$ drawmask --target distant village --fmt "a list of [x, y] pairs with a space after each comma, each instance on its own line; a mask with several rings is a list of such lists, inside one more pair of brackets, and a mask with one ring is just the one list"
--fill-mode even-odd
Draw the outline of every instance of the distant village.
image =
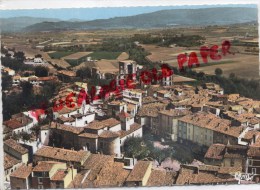
[[[80, 188], [101, 187], [171, 186], [175, 185], [228, 184], [247, 184], [260, 182], [260, 102], [237, 94], [226, 94], [219, 84], [207, 83], [197, 86], [195, 79], [174, 74], [166, 77], [159, 81], [144, 84], [138, 77], [139, 71], [142, 67], [123, 53], [121, 60], [105, 60], [91, 61], [91, 73], [100, 79], [110, 80], [114, 78], [119, 86], [119, 80], [131, 75], [138, 76], [132, 80], [137, 86], [133, 89], [123, 89], [120, 94], [114, 94], [110, 91], [104, 99], [99, 99], [88, 104], [84, 102], [79, 106], [76, 101], [82, 88], [88, 91], [89, 85], [85, 82], [75, 82], [76, 72], [72, 70], [61, 69], [53, 75], [45, 77], [38, 77], [32, 74], [23, 77], [10, 68], [2, 66], [2, 72], [12, 76], [12, 88], [18, 90], [21, 82], [26, 81], [37, 87], [49, 81], [58, 81], [62, 83], [60, 91], [50, 102], [65, 98], [69, 93], [76, 92], [70, 103], [74, 103], [74, 107], [65, 106], [59, 110], [53, 111], [52, 119], [49, 123], [39, 126], [40, 121], [46, 119], [46, 113], [40, 109], [32, 109], [12, 115], [11, 119], [3, 121], [5, 184], [12, 189]], [[204, 153], [201, 160], [195, 159], [191, 162], [182, 162], [167, 158], [161, 161], [149, 157], [142, 159], [126, 156], [124, 148], [130, 138], [142, 138], [148, 133], [159, 138], [160, 140], [151, 142], [162, 150], [167, 142], [192, 148]], [[38, 65], [49, 64], [42, 58], [25, 59], [25, 64]], [[31, 135], [29, 140], [12, 138], [25, 131]], [[100, 87], [96, 85], [96, 93], [99, 93]], [[40, 127], [38, 131], [32, 130], [36, 126]], [[141, 146], [147, 146], [144, 142]]]

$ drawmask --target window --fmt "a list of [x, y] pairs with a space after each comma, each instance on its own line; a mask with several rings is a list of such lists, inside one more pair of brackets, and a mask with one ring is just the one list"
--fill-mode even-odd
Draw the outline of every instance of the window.
[[256, 168], [252, 168], [252, 174], [256, 174]]
[[249, 166], [252, 166], [253, 164], [253, 160], [249, 160]]
[[42, 184], [43, 183], [43, 179], [42, 178], [38, 178], [38, 184]]

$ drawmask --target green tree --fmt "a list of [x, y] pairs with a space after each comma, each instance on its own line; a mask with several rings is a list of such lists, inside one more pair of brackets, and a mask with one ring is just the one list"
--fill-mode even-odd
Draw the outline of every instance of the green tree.
[[12, 77], [10, 75], [3, 73], [2, 74], [2, 90], [7, 90], [10, 86], [11, 88], [12, 82]]
[[125, 155], [131, 157], [138, 158], [136, 159], [141, 159], [145, 158], [149, 156], [150, 152], [146, 145], [144, 143], [142, 138], [136, 137], [130, 137], [125, 141], [124, 146]]
[[35, 75], [38, 77], [44, 77], [48, 76], [49, 69], [46, 67], [42, 66], [38, 66], [36, 67], [35, 68]]
[[20, 139], [21, 138], [20, 134], [18, 134], [14, 132], [12, 135], [12, 139], [16, 140], [16, 141]]
[[22, 62], [26, 59], [25, 58], [24, 52], [20, 51], [17, 52], [16, 53], [15, 51], [14, 56], [16, 59], [17, 60], [20, 62]]
[[215, 69], [215, 73], [217, 76], [221, 76], [223, 73], [222, 69], [218, 68]]
[[78, 71], [77, 69], [76, 76], [81, 78], [83, 80], [84, 79], [91, 78], [92, 77], [91, 73], [91, 69], [88, 67], [84, 67], [80, 68]]
[[30, 97], [33, 93], [33, 85], [29, 82], [23, 82], [21, 83], [22, 91], [22, 95], [24, 98], [28, 98], [29, 95]]
[[24, 142], [28, 142], [29, 141], [30, 143], [31, 139], [31, 135], [29, 133], [25, 132], [22, 132], [20, 133], [22, 141]]
[[38, 137], [40, 133], [40, 126], [38, 125], [36, 125], [32, 127], [31, 130], [35, 135], [36, 133], [36, 137]]

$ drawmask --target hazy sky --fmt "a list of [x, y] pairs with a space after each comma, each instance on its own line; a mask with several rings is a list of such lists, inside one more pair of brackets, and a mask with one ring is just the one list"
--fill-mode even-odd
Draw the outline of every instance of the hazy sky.
[[0, 10], [0, 18], [18, 17], [23, 16], [37, 17], [50, 18], [57, 18], [62, 20], [77, 19], [84, 20], [105, 19], [114, 17], [129, 16], [157, 11], [161, 10], [172, 9], [195, 9], [199, 8], [222, 7], [250, 7], [257, 8], [257, 5], [214, 5], [216, 6], [211, 5], [205, 6], [200, 5], [198, 6], [170, 6], [166, 7], [162, 6], [152, 7], [128, 7], [106, 8], [84, 8], [62, 9], [55, 9], [21, 10]]

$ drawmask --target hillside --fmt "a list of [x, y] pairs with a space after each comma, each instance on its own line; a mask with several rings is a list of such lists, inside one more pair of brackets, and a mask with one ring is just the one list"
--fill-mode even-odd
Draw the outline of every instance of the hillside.
[[27, 26], [22, 31], [29, 32], [43, 31], [64, 30], [70, 30], [93, 29], [100, 29], [123, 28], [151, 28], [171, 26], [189, 26], [198, 25], [202, 26], [209, 25], [222, 25], [257, 21], [257, 8], [243, 8], [239, 7], [229, 8], [217, 7], [219, 8], [192, 9], [184, 9], [164, 10], [151, 13], [142, 14], [133, 16], [123, 17], [118, 17], [107, 19], [103, 19], [88, 21], [79, 22], [65, 21], [55, 22], [51, 21], [38, 23]]
[[15, 32], [21, 30], [26, 27], [32, 25], [46, 21], [52, 22], [56, 22], [60, 21], [59, 19], [51, 18], [44, 18], [26, 17], [14, 17], [10, 18], [0, 18], [1, 28], [2, 32], [6, 32], [8, 31]]

